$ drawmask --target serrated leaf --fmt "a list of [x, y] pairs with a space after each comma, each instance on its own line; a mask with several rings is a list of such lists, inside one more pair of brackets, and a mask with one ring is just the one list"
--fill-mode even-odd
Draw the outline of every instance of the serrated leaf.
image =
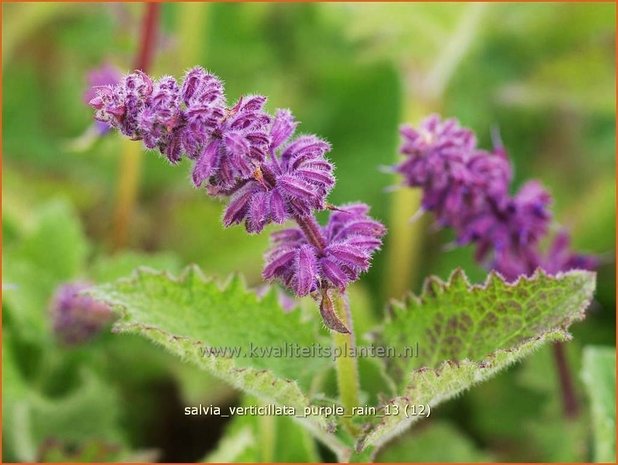
[[594, 462], [616, 463], [616, 353], [614, 348], [589, 346], [584, 349], [582, 377], [588, 391], [591, 403], [594, 443]]
[[446, 283], [434, 278], [428, 279], [419, 298], [412, 296], [405, 304], [394, 303], [380, 338], [383, 345], [396, 348], [399, 354], [405, 354], [405, 349], [418, 344], [419, 356], [393, 357], [385, 361], [386, 370], [398, 385], [399, 395], [389, 401], [390, 411], [399, 413], [385, 416], [368, 430], [356, 446], [359, 450], [366, 446], [379, 446], [412, 424], [419, 416], [406, 415], [406, 406], [411, 404], [435, 406], [494, 374], [548, 342], [569, 339], [566, 329], [571, 323], [584, 317], [584, 311], [591, 299], [595, 284], [595, 275], [589, 272], [573, 271], [552, 277], [540, 271], [528, 278], [522, 278], [514, 283], [507, 283], [497, 274], [491, 273], [484, 285], [471, 285], [461, 270], [456, 270]]
[[[167, 274], [142, 269], [137, 271], [132, 278], [101, 286], [92, 291], [94, 296], [108, 303], [120, 312], [120, 318], [115, 327], [116, 331], [140, 334], [161, 345], [173, 353], [241, 389], [265, 401], [293, 407], [300, 416], [310, 400], [303, 390], [307, 390], [315, 373], [329, 368], [330, 362], [324, 358], [302, 358], [280, 355], [286, 346], [309, 347], [317, 341], [317, 326], [314, 321], [303, 321], [300, 312], [284, 312], [279, 305], [274, 290], [262, 298], [246, 288], [241, 279], [235, 276], [225, 287], [204, 277], [197, 267], [190, 267], [177, 279]], [[322, 429], [328, 429], [325, 417], [316, 416], [310, 420]], [[230, 352], [218, 356], [208, 349], [238, 351], [235, 356]], [[264, 350], [261, 355], [256, 349]]]

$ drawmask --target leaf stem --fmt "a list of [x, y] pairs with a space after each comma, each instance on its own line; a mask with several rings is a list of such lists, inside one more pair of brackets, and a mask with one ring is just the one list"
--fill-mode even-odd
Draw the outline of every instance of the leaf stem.
[[[340, 400], [344, 408], [345, 415], [352, 415], [352, 408], [359, 406], [359, 374], [357, 360], [352, 354], [355, 349], [355, 338], [351, 313], [347, 296], [343, 293], [336, 291], [333, 295], [333, 301], [336, 314], [339, 318], [349, 330], [349, 333], [332, 332], [333, 343], [337, 354], [336, 362], [337, 380]], [[347, 421], [346, 426], [353, 432], [353, 427], [351, 421]]]

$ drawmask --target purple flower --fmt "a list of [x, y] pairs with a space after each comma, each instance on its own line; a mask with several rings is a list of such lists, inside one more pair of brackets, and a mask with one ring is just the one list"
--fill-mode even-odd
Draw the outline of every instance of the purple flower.
[[323, 156], [330, 150], [330, 144], [314, 136], [301, 136], [286, 145], [282, 145], [291, 137], [296, 125], [289, 111], [279, 110], [271, 127], [270, 136], [270, 156], [262, 165], [257, 178], [247, 182], [234, 192], [224, 215], [224, 225], [230, 226], [244, 221], [247, 231], [253, 233], [259, 232], [269, 223], [282, 223], [289, 218], [310, 216], [314, 210], [323, 210], [326, 206], [326, 198], [335, 183], [332, 164]]
[[174, 164], [179, 162], [184, 154], [194, 161], [192, 177], [196, 187], [206, 183], [213, 193], [224, 192], [252, 176], [264, 159], [270, 146], [269, 130], [270, 118], [263, 110], [266, 98], [258, 96], [244, 96], [231, 108], [226, 108], [222, 82], [215, 76], [197, 66], [188, 72], [181, 86], [172, 77], [165, 77], [155, 82], [140, 70], [128, 75], [120, 84], [99, 88], [90, 105], [96, 109], [96, 120], [117, 128], [125, 135], [136, 140], [143, 140], [146, 147], [156, 148]]
[[86, 295], [81, 295], [80, 292], [88, 289], [91, 285], [84, 282], [74, 282], [61, 285], [53, 296], [50, 309], [54, 333], [63, 344], [70, 345], [76, 345], [84, 343], [90, 340], [96, 335], [109, 323], [113, 320], [113, 313], [108, 306]]
[[[263, 273], [265, 278], [279, 280], [299, 297], [319, 289], [322, 295], [320, 311], [328, 327], [341, 333], [350, 331], [337, 318], [328, 291], [338, 287], [342, 291], [363, 272], [369, 269], [372, 253], [380, 247], [385, 230], [381, 224], [367, 216], [368, 208], [364, 205], [351, 205], [339, 210], [325, 201], [335, 183], [332, 164], [324, 157], [331, 145], [314, 135], [304, 135], [293, 138], [297, 124], [289, 110], [279, 110], [273, 118], [264, 111], [267, 98], [259, 96], [243, 96], [231, 107], [227, 106], [221, 80], [197, 66], [189, 71], [180, 86], [171, 76], [155, 81], [139, 71], [127, 76], [119, 84], [100, 88], [89, 104], [96, 109], [96, 119], [117, 128], [125, 135], [135, 140], [143, 140], [146, 147], [157, 149], [175, 164], [185, 156], [193, 161], [192, 180], [196, 187], [204, 186], [209, 195], [230, 198], [222, 220], [225, 226], [243, 223], [248, 232], [257, 233], [270, 223], [280, 224], [289, 219], [295, 220], [299, 227], [276, 232], [273, 236], [274, 248], [268, 255]], [[313, 213], [327, 208], [334, 210], [327, 225], [323, 228], [317, 224]], [[448, 125], [442, 131], [447, 133], [455, 130]]]
[[403, 175], [408, 186], [420, 187], [430, 183], [437, 189], [442, 188], [447, 184], [451, 176], [457, 178], [461, 173], [468, 155], [476, 146], [476, 139], [472, 131], [461, 127], [455, 118], [441, 121], [439, 115], [431, 115], [420, 124], [418, 129], [408, 126], [402, 127], [400, 131], [404, 141], [400, 150], [407, 158], [395, 170]]
[[[381, 240], [386, 231], [383, 225], [367, 216], [368, 208], [364, 203], [345, 206], [332, 213], [327, 225], [322, 228], [313, 221], [303, 228], [292, 228], [272, 233], [273, 247], [266, 257], [266, 265], [263, 271], [263, 278], [269, 280], [276, 279], [299, 296], [303, 296], [319, 289], [334, 287], [344, 290], [350, 282], [357, 280], [360, 274], [369, 269], [372, 255], [382, 244]], [[306, 229], [312, 231], [307, 234]]]
[[555, 236], [546, 256], [539, 258], [539, 266], [553, 274], [563, 271], [567, 271], [573, 269], [595, 270], [599, 264], [598, 259], [594, 257], [573, 253], [570, 248], [570, 236], [567, 230], [561, 230]]
[[[84, 93], [84, 99], [85, 103], [90, 102], [97, 95], [97, 89], [103, 86], [112, 86], [118, 84], [122, 78], [121, 72], [114, 66], [108, 63], [106, 63], [101, 66], [90, 71], [87, 77], [88, 88]], [[97, 132], [101, 135], [106, 134], [111, 128], [109, 124], [99, 121], [95, 121]]]
[[211, 193], [225, 192], [232, 188], [240, 181], [250, 178], [265, 159], [270, 144], [269, 129], [270, 117], [263, 110], [267, 98], [260, 96], [247, 96], [240, 99], [225, 115], [211, 133], [209, 142], [195, 162], [192, 175], [194, 184], [198, 187], [206, 180], [212, 185]]
[[423, 188], [422, 208], [434, 213], [439, 226], [453, 228], [457, 237], [457, 243], [461, 245], [472, 243], [476, 245], [476, 259], [501, 273], [510, 281], [521, 275], [529, 275], [539, 266], [553, 273], [578, 266], [589, 269], [595, 261], [591, 258], [570, 254], [564, 238], [558, 237], [551, 251], [544, 257], [540, 249], [540, 242], [548, 233], [551, 217], [549, 207], [552, 196], [536, 181], [527, 182], [514, 197], [509, 194], [512, 177], [512, 170], [505, 151], [501, 146], [490, 152], [477, 149], [475, 136], [470, 130], [463, 128], [453, 119], [442, 121], [435, 114], [423, 121], [418, 130], [410, 127], [404, 127], [401, 131], [404, 141], [401, 151], [405, 158], [394, 170], [404, 175], [404, 183], [411, 187]]

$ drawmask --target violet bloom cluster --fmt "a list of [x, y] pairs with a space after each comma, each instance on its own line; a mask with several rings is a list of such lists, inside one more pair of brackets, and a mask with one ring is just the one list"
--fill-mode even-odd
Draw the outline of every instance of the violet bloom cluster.
[[530, 275], [536, 268], [542, 268], [551, 273], [577, 268], [594, 269], [597, 261], [592, 257], [575, 254], [569, 250], [569, 235], [565, 230], [558, 233], [547, 251], [542, 250], [540, 243], [548, 234], [552, 219], [550, 210], [551, 196], [537, 181], [530, 181], [523, 185], [515, 195], [511, 195], [512, 168], [504, 149], [498, 146], [491, 151], [479, 150], [473, 131], [463, 127], [454, 119], [442, 120], [438, 115], [430, 115], [416, 128], [405, 126], [400, 130], [404, 140], [400, 152], [406, 157], [394, 170], [404, 176], [404, 185], [423, 189], [422, 210], [434, 212], [438, 226], [451, 228], [455, 231], [458, 245], [473, 243], [476, 247], [476, 259], [501, 273], [506, 279], [513, 280], [522, 275]]
[[[329, 301], [328, 290], [336, 288], [342, 291], [369, 268], [372, 255], [381, 245], [385, 227], [368, 216], [368, 207], [360, 204], [336, 208], [326, 201], [335, 183], [332, 163], [325, 158], [331, 147], [327, 142], [313, 135], [295, 135], [297, 123], [289, 110], [278, 110], [273, 117], [264, 110], [267, 98], [260, 96], [244, 96], [231, 106], [227, 104], [222, 81], [199, 66], [187, 72], [181, 84], [171, 77], [164, 77], [156, 81], [140, 71], [127, 75], [118, 85], [100, 87], [90, 104], [96, 111], [96, 119], [112, 126], [131, 139], [142, 140], [146, 147], [159, 150], [173, 165], [185, 157], [193, 162], [192, 177], [195, 187], [204, 187], [208, 195], [229, 198], [223, 218], [226, 227], [241, 223], [249, 233], [258, 233], [270, 224], [281, 224], [289, 220], [295, 221], [298, 227], [273, 233], [273, 249], [267, 254], [263, 277], [268, 280], [277, 280], [298, 296], [313, 295], [322, 299], [322, 309]], [[326, 209], [333, 210], [327, 226], [320, 226], [315, 219], [315, 212]], [[325, 318], [326, 325], [341, 332], [347, 329], [330, 318]]]
[[[99, 88], [103, 86], [112, 86], [117, 84], [122, 80], [122, 75], [116, 67], [108, 63], [106, 63], [99, 67], [91, 70], [90, 70], [87, 77], [87, 81], [88, 87], [84, 93], [83, 98], [86, 103], [89, 103], [96, 95]], [[108, 123], [100, 121], [95, 121], [95, 128], [99, 136], [100, 135], [104, 135], [110, 131], [111, 127]]]
[[92, 286], [86, 282], [73, 282], [59, 286], [51, 301], [50, 310], [54, 333], [59, 341], [66, 345], [78, 345], [87, 342], [97, 335], [107, 325], [113, 320], [113, 313], [109, 306], [81, 293]]

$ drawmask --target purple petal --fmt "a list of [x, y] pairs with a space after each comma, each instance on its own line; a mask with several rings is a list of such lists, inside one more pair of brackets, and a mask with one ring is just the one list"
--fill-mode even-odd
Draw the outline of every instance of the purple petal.
[[256, 192], [251, 198], [249, 206], [248, 217], [246, 224], [246, 230], [250, 233], [258, 233], [263, 229], [268, 219], [268, 195], [264, 192]]
[[252, 197], [259, 188], [251, 183], [248, 183], [233, 194], [226, 208], [223, 219], [223, 222], [226, 227], [242, 222], [246, 215], [249, 207], [249, 203]]
[[238, 157], [246, 156], [249, 151], [249, 145], [243, 134], [239, 132], [233, 131], [229, 131], [224, 134], [223, 140], [226, 147], [231, 153]]
[[270, 213], [273, 221], [279, 224], [283, 223], [287, 218], [284, 200], [278, 189], [273, 189], [270, 194]]
[[331, 244], [325, 248], [325, 253], [337, 262], [344, 263], [352, 267], [357, 267], [363, 269], [369, 266], [369, 261], [367, 255], [357, 248], [351, 246], [343, 243]]
[[266, 280], [269, 280], [282, 273], [282, 269], [286, 268], [291, 266], [295, 259], [297, 254], [297, 250], [293, 249], [288, 249], [275, 254], [267, 259], [267, 263], [262, 273], [262, 277]]
[[299, 296], [303, 296], [308, 294], [314, 286], [316, 278], [317, 270], [316, 256], [312, 247], [308, 245], [303, 245], [298, 250], [296, 255], [295, 272], [296, 276], [295, 281], [293, 284], [295, 292]]
[[298, 123], [297, 123], [289, 110], [283, 110], [278, 110], [272, 125], [271, 132], [271, 149], [276, 149], [288, 140], [294, 132]]
[[294, 159], [305, 156], [312, 158], [316, 158], [323, 157], [324, 154], [330, 150], [330, 144], [323, 140], [322, 140], [315, 136], [301, 136], [288, 145], [282, 154], [281, 157], [284, 163], [288, 163], [292, 167]]
[[295, 171], [295, 175], [304, 180], [309, 182], [327, 187], [332, 187], [335, 183], [335, 179], [330, 173], [324, 172], [320, 170], [314, 169], [309, 169], [299, 169]]
[[315, 199], [315, 193], [310, 184], [299, 179], [291, 175], [280, 175], [277, 180], [277, 186], [286, 196], [303, 200], [308, 201]]
[[218, 155], [219, 141], [214, 140], [204, 150], [201, 155], [196, 161], [193, 168], [192, 179], [195, 187], [200, 187], [202, 183], [210, 177], [217, 163]]
[[328, 279], [331, 283], [341, 290], [345, 289], [346, 285], [348, 284], [349, 280], [348, 276], [340, 266], [328, 258], [322, 258], [319, 262], [320, 268], [324, 277]]

